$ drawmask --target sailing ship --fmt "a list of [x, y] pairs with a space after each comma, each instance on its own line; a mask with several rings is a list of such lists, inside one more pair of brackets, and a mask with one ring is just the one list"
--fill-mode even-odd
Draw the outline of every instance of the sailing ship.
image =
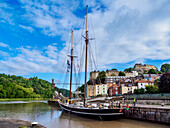
[[84, 98], [83, 102], [76, 102], [72, 103], [71, 96], [72, 79], [72, 75], [73, 59], [75, 56], [73, 56], [73, 29], [72, 32], [72, 36], [71, 51], [71, 55], [68, 56], [71, 58], [71, 62], [70, 83], [70, 89], [69, 102], [63, 102], [59, 99], [58, 101], [59, 105], [61, 108], [63, 112], [67, 112], [68, 113], [77, 115], [89, 118], [92, 118], [102, 120], [111, 120], [116, 118], [114, 117], [118, 117], [123, 114], [123, 110], [122, 106], [121, 108], [119, 103], [119, 106], [119, 107], [117, 107], [109, 106], [108, 103], [106, 103], [100, 104], [98, 101], [98, 104], [87, 103], [86, 94], [87, 76], [87, 61], [88, 56], [87, 51], [88, 53], [88, 48], [89, 40], [87, 27], [88, 11], [88, 6], [87, 4], [86, 11], [86, 31], [85, 42], [86, 46], [85, 55], [85, 75], [84, 92]]

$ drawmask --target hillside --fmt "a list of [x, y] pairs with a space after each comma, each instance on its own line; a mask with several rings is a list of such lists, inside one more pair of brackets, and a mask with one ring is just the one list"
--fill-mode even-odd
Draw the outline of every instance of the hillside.
[[[52, 87], [51, 83], [47, 81], [40, 79], [37, 78], [37, 77], [26, 79], [20, 76], [11, 75], [1, 74], [0, 75], [0, 98], [52, 98], [52, 97], [54, 93], [54, 89]], [[58, 88], [56, 89], [60, 92], [63, 92], [63, 89], [58, 89]], [[68, 93], [68, 90], [65, 91]]]

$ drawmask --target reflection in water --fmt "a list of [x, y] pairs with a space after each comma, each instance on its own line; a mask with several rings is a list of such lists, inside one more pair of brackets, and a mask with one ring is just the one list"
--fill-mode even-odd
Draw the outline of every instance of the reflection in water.
[[119, 119], [112, 121], [101, 121], [89, 119], [84, 118], [72, 115], [66, 113], [62, 113], [61, 109], [60, 108], [53, 105], [49, 104], [45, 101], [39, 101], [37, 102], [30, 101], [26, 102], [0, 102], [0, 117], [12, 118], [19, 119], [27, 121], [32, 121], [30, 122], [36, 121], [45, 126], [48, 128], [108, 128], [112, 127], [117, 128], [162, 128], [168, 128], [168, 126], [164, 125], [160, 125], [158, 124], [145, 122], [132, 120], [128, 119]]

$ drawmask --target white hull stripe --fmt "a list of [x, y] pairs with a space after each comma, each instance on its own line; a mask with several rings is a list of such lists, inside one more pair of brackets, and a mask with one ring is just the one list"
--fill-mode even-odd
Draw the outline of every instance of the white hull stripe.
[[80, 114], [84, 115], [82, 114], [90, 115], [100, 115], [98, 116], [107, 115], [122, 115], [124, 113], [90, 113], [82, 112], [74, 111], [70, 111], [70, 110], [63, 107], [61, 106], [63, 105], [58, 104], [62, 107], [61, 108], [67, 111], [79, 114]]

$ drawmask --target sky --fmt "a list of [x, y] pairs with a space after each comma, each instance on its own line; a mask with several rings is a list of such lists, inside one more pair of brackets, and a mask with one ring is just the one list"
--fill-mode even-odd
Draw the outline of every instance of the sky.
[[77, 45], [77, 54], [82, 51], [81, 47], [84, 40], [82, 42], [82, 35], [85, 31], [84, 24], [86, 13], [86, 6], [88, 3], [89, 9], [88, 18], [88, 23], [89, 37], [95, 38], [95, 41], [90, 41], [92, 49], [96, 49], [94, 53], [96, 58], [97, 68], [99, 70], [103, 70], [115, 68], [119, 70], [123, 70], [130, 67], [133, 67], [135, 63], [149, 64], [154, 65], [159, 69], [163, 63], [170, 63], [170, 0], [81, 0], [25, 0], [0, 0], [0, 73], [19, 75], [27, 78], [36, 76], [49, 81], [53, 78], [58, 80], [61, 73], [59, 69], [64, 61], [65, 56], [67, 56], [67, 49], [70, 43], [71, 33], [72, 28], [74, 31], [74, 45]]

